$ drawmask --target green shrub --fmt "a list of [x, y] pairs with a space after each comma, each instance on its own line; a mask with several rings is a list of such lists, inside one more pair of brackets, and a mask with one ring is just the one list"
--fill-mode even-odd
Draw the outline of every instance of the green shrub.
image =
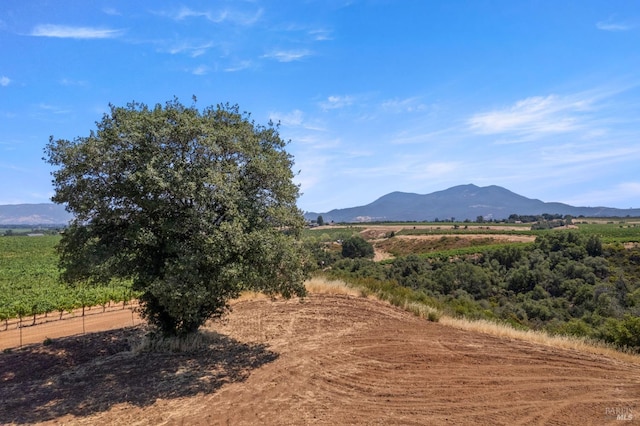
[[367, 242], [365, 239], [358, 235], [353, 235], [355, 236], [350, 237], [342, 242], [342, 256], [346, 258], [374, 258], [374, 249], [371, 243]]

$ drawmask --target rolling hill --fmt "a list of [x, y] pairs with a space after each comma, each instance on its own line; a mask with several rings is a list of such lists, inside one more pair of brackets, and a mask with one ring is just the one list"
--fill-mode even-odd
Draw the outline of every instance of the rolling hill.
[[[640, 209], [621, 209], [606, 207], [578, 207], [556, 202], [544, 202], [540, 200], [524, 197], [499, 186], [478, 187], [472, 184], [456, 186], [445, 190], [423, 195], [403, 192], [393, 192], [383, 196], [369, 204], [362, 206], [332, 210], [328, 212], [306, 212], [305, 219], [314, 220], [321, 214], [325, 222], [417, 221], [449, 220], [453, 218], [458, 221], [475, 220], [480, 216], [486, 219], [507, 219], [511, 214], [526, 215], [553, 214], [594, 217], [640, 217]], [[62, 206], [50, 203], [37, 204], [0, 205], [0, 226], [15, 225], [65, 225], [73, 218]]]
[[72, 219], [72, 215], [67, 212], [63, 206], [51, 203], [43, 203], [41, 204], [27, 204], [5, 205], [0, 205], [0, 225], [6, 226], [11, 225], [66, 225]]
[[[633, 424], [640, 396], [640, 364], [603, 355], [476, 332], [439, 322], [430, 322], [381, 301], [356, 295], [309, 294], [303, 301], [260, 298], [249, 298], [236, 303], [226, 322], [213, 322], [203, 332], [205, 347], [191, 351], [135, 351], [128, 349], [142, 340], [146, 329], [139, 327], [77, 335], [81, 317], [62, 321], [73, 336], [50, 339], [49, 345], [36, 344], [0, 353], [0, 392], [4, 397], [0, 409], [0, 424], [135, 425], [372, 425], [511, 425], [515, 424], [602, 425]], [[122, 311], [131, 322], [130, 310]]]
[[432, 221], [436, 219], [475, 220], [480, 216], [486, 219], [506, 219], [512, 214], [525, 215], [554, 214], [595, 217], [609, 217], [640, 216], [640, 209], [620, 209], [604, 207], [576, 207], [566, 204], [554, 202], [544, 202], [540, 200], [524, 197], [499, 186], [478, 187], [472, 184], [458, 186], [424, 195], [401, 192], [393, 192], [383, 196], [371, 203], [363, 206], [332, 210], [325, 213], [307, 212], [304, 217], [313, 221], [321, 214], [325, 222], [416, 221]]

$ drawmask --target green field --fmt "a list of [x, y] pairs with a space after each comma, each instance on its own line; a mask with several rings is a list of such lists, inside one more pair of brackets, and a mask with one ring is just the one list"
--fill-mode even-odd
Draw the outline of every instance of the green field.
[[623, 220], [607, 223], [581, 223], [577, 224], [578, 230], [585, 235], [598, 235], [602, 238], [603, 242], [609, 243], [616, 242], [624, 243], [625, 242], [640, 242], [640, 225], [635, 221], [631, 221], [627, 222]]
[[[364, 280], [373, 286], [381, 285], [416, 292], [416, 300], [426, 298], [439, 309], [452, 315], [501, 321], [522, 328], [542, 329], [552, 333], [584, 336], [638, 349], [640, 342], [640, 220], [620, 219], [612, 221], [582, 219], [571, 229], [529, 230], [527, 224], [497, 230], [495, 224], [379, 224], [337, 225], [305, 230], [302, 237], [320, 269], [346, 281]], [[56, 248], [60, 235], [38, 237], [0, 236], [0, 320], [49, 313], [53, 315], [76, 308], [128, 301], [135, 296], [127, 283], [115, 283], [106, 287], [69, 287], [59, 281]], [[342, 258], [340, 242], [358, 233], [394, 257], [381, 261]], [[537, 237], [535, 242], [510, 242], [496, 238], [496, 234]]]
[[58, 277], [56, 245], [61, 238], [57, 236], [49, 236], [31, 237], [22, 236], [18, 237], [0, 237], [0, 320], [17, 317], [22, 317], [55, 312], [62, 312], [85, 306], [105, 305], [111, 302], [121, 302], [132, 297], [130, 286], [118, 282], [108, 287], [69, 287], [59, 281]]
[[[327, 241], [347, 237], [366, 229], [374, 229], [378, 227], [402, 227], [402, 230], [395, 231], [397, 235], [455, 235], [476, 234], [499, 235], [542, 235], [553, 230], [531, 230], [531, 223], [526, 224], [500, 223], [485, 223], [481, 224], [464, 222], [446, 223], [441, 222], [399, 223], [341, 224], [305, 230], [304, 237]], [[580, 218], [574, 220], [574, 228], [584, 235], [598, 235], [605, 243], [620, 242], [640, 242], [640, 218], [617, 218], [613, 219], [591, 218]]]

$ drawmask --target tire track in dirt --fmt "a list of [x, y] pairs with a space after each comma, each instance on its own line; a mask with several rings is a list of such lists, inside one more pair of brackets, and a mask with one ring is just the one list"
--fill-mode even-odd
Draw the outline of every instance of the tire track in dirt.
[[[457, 330], [421, 320], [405, 312], [376, 301], [343, 297], [312, 296], [304, 303], [278, 302], [278, 316], [262, 313], [264, 327], [277, 329], [285, 318], [297, 318], [281, 336], [271, 335], [270, 346], [282, 355], [279, 360], [255, 373], [246, 384], [230, 386], [225, 392], [207, 398], [201, 413], [242, 424], [245, 420], [234, 412], [220, 412], [216, 408], [221, 401], [231, 397], [245, 414], [250, 411], [245, 402], [252, 404], [255, 415], [272, 424], [316, 423], [321, 424], [576, 424], [605, 424], [605, 408], [634, 406], [640, 395], [640, 372], [638, 366], [622, 364], [605, 358]], [[249, 330], [236, 330], [232, 317], [226, 329], [219, 331], [234, 334], [239, 331], [249, 337]], [[250, 312], [237, 306], [235, 315], [242, 317]], [[185, 418], [187, 423], [198, 420], [199, 416]], [[247, 303], [254, 314], [258, 306]], [[624, 392], [615, 392], [619, 385]]]
[[118, 404], [106, 411], [82, 418], [67, 417], [56, 419], [56, 423], [108, 424], [276, 424], [280, 425], [307, 424], [400, 424], [404, 425], [445, 424], [490, 424], [503, 425], [548, 424], [552, 425], [575, 424], [587, 425], [618, 424], [611, 410], [628, 410], [640, 418], [640, 365], [601, 356], [566, 350], [461, 330], [426, 321], [379, 301], [349, 296], [311, 295], [302, 302], [258, 300], [237, 303], [226, 323], [211, 325], [214, 330], [241, 342], [265, 344], [278, 355], [277, 359], [252, 371], [245, 381], [225, 384], [214, 392], [185, 398], [163, 399], [144, 407]]

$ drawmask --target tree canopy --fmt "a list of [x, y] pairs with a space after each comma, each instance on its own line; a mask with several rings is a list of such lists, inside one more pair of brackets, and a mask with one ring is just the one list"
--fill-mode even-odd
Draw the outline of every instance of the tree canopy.
[[152, 108], [140, 103], [131, 103], [124, 107], [112, 106], [87, 137], [78, 137], [71, 141], [51, 137], [45, 149], [45, 160], [53, 166], [54, 203], [63, 203], [75, 218], [64, 233], [59, 246], [61, 277], [67, 283], [107, 283], [114, 279], [130, 279], [134, 289], [141, 292], [142, 315], [166, 334], [183, 334], [195, 331], [209, 319], [221, 316], [229, 309], [228, 301], [247, 289], [286, 296], [304, 296], [305, 256], [299, 237], [305, 220], [296, 205], [300, 190], [293, 182], [293, 160], [274, 125], [256, 125], [247, 113], [240, 113], [238, 106], [220, 105], [200, 110], [174, 100]]
[[357, 234], [346, 239], [342, 243], [342, 256], [348, 258], [374, 258], [374, 249], [371, 243], [370, 243]]

